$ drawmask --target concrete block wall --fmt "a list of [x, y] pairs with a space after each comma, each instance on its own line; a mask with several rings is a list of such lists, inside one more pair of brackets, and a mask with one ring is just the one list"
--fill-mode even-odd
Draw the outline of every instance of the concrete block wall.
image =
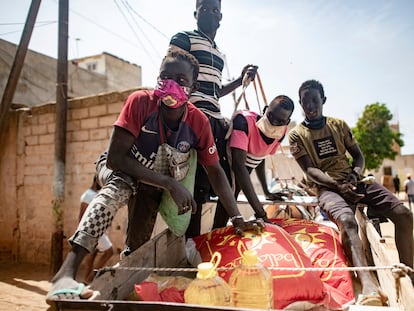
[[[55, 103], [34, 107], [29, 111], [12, 112], [7, 132], [1, 143], [0, 160], [0, 198], [0, 253], [23, 262], [50, 262], [51, 237], [54, 229], [54, 220], [52, 212], [54, 161]], [[79, 197], [91, 184], [95, 168], [94, 162], [107, 147], [114, 123], [126, 98], [134, 90], [129, 90], [70, 100], [68, 105], [65, 180], [64, 223], [64, 236], [69, 237], [76, 229], [80, 205]], [[126, 227], [126, 208], [122, 208], [117, 215], [109, 232], [116, 250], [122, 250], [124, 245], [124, 234]], [[64, 242], [64, 256], [69, 249], [69, 244]]]

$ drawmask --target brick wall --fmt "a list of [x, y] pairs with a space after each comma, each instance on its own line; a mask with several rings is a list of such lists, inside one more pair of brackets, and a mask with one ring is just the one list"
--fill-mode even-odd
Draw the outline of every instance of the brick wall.
[[[16, 111], [12, 112], [8, 128], [1, 143], [0, 156], [0, 170], [1, 176], [0, 187], [0, 252], [17, 260], [27, 262], [50, 262], [51, 235], [54, 227], [52, 208], [53, 195], [52, 191], [54, 164], [55, 103], [34, 107], [29, 111]], [[107, 147], [113, 124], [122, 108], [125, 99], [133, 91], [125, 91], [75, 99], [69, 101], [67, 132], [64, 215], [64, 236], [69, 237], [76, 229], [80, 204], [79, 199], [81, 194], [90, 186], [95, 169], [94, 162], [102, 151]], [[126, 224], [126, 208], [123, 208], [116, 217], [109, 232], [116, 249], [123, 249]], [[69, 248], [68, 243], [64, 243], [65, 254]]]

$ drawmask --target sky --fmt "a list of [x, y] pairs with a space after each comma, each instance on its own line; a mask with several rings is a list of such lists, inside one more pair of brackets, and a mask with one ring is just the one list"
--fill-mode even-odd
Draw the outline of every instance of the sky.
[[[222, 75], [224, 83], [239, 76], [245, 64], [257, 64], [268, 103], [278, 95], [283, 94], [292, 98], [296, 104], [292, 120], [298, 122], [303, 121], [303, 114], [298, 102], [298, 89], [301, 83], [309, 79], [319, 80], [324, 86], [327, 101], [324, 107], [324, 115], [343, 118], [351, 127], [355, 126], [366, 105], [377, 102], [384, 103], [393, 115], [393, 122], [399, 122], [405, 145], [401, 150], [401, 154], [414, 154], [414, 109], [411, 105], [414, 77], [414, 1], [396, 0], [254, 0], [222, 0], [223, 18], [215, 40], [228, 63]], [[170, 37], [179, 31], [196, 29], [196, 22], [194, 18], [195, 0], [69, 0], [69, 59], [94, 55], [107, 52], [142, 67], [143, 86], [154, 86], [161, 61], [167, 49]], [[40, 53], [57, 58], [58, 0], [42, 0], [29, 48]], [[0, 1], [0, 38], [18, 44], [31, 2], [27, 0]], [[231, 95], [221, 98], [222, 113], [230, 118], [235, 106]], [[253, 86], [249, 86], [246, 93], [251, 110], [259, 110]], [[259, 95], [260, 108], [264, 104]]]

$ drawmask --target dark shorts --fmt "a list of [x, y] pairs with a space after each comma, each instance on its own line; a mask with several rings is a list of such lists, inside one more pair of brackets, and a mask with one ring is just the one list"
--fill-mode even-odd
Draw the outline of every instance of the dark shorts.
[[[367, 205], [376, 216], [388, 218], [393, 212], [394, 207], [403, 204], [396, 196], [383, 186], [377, 183], [367, 185], [362, 183], [358, 185], [357, 192], [366, 196], [359, 202]], [[354, 214], [356, 206], [345, 201], [338, 193], [325, 189], [320, 189], [319, 196], [319, 205], [324, 212], [336, 223], [337, 219], [342, 215], [346, 213], [350, 213]]]
[[[209, 119], [211, 127], [218, 153], [221, 165], [230, 181], [230, 169], [227, 157], [225, 136], [226, 136], [229, 126], [228, 122], [224, 119], [217, 119], [207, 115]], [[194, 192], [194, 198], [196, 202], [202, 204], [208, 201], [211, 196], [215, 196], [214, 192], [211, 186], [207, 175], [202, 165], [198, 164], [197, 166], [195, 183]]]

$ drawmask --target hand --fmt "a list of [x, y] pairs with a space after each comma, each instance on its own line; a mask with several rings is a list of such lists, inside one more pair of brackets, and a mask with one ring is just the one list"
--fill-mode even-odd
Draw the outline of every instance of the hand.
[[356, 186], [351, 183], [347, 182], [343, 183], [338, 185], [338, 191], [339, 193], [347, 202], [355, 204], [365, 197], [365, 195], [356, 193], [354, 190], [356, 190]]
[[268, 200], [273, 201], [283, 201], [285, 200], [282, 193], [272, 193], [268, 192], [270, 193], [265, 194], [265, 198]]
[[242, 80], [244, 83], [245, 75], [251, 81], [253, 81], [255, 78], [257, 72], [258, 66], [250, 64], [247, 64], [243, 69], [241, 75]]
[[172, 198], [176, 204], [178, 209], [178, 215], [180, 215], [192, 210], [192, 213], [195, 213], [197, 208], [196, 203], [191, 193], [182, 185], [174, 179], [172, 179], [171, 187], [169, 189]]
[[236, 235], [243, 236], [244, 231], [248, 231], [251, 230], [255, 232], [257, 234], [261, 234], [263, 231], [265, 227], [265, 223], [264, 223], [263, 219], [258, 219], [249, 221], [245, 221], [242, 217], [235, 217], [237, 218], [233, 218], [232, 222], [234, 227], [234, 231]]
[[346, 179], [346, 182], [352, 184], [354, 186], [356, 186], [358, 182], [360, 177], [359, 176], [356, 172], [352, 171], [353, 172], [349, 173]]

